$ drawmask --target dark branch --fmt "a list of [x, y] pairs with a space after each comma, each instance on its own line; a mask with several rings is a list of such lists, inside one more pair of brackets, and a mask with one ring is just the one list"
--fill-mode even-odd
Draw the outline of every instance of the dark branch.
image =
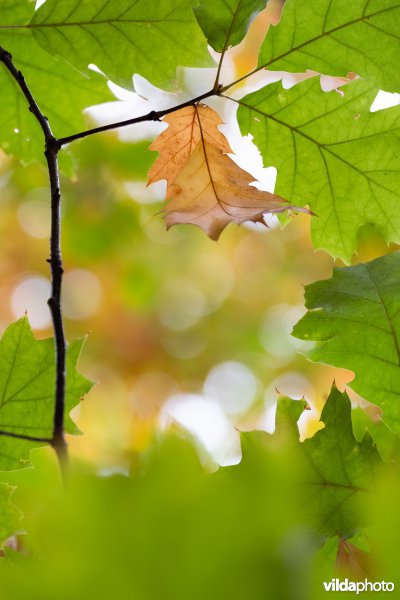
[[112, 123], [94, 128], [64, 137], [60, 138], [56, 140], [60, 148], [65, 145], [77, 140], [85, 138], [95, 134], [117, 129], [142, 122], [151, 121], [159, 121], [162, 117], [188, 106], [194, 105], [204, 99], [215, 96], [221, 96], [221, 93], [227, 90], [261, 70], [261, 68], [257, 68], [229, 84], [224, 86], [218, 82], [220, 71], [222, 65], [223, 55], [221, 55], [221, 59], [217, 71], [217, 78], [213, 89], [196, 97], [167, 109], [156, 111], [153, 110], [143, 115], [126, 120]]
[[10, 437], [13, 438], [25, 440], [34, 442], [47, 443], [52, 444], [53, 440], [50, 438], [33, 436], [17, 433], [0, 430], [0, 436]]
[[[61, 304], [61, 296], [62, 276], [63, 272], [61, 250], [60, 222], [61, 218], [60, 211], [61, 198], [60, 194], [58, 164], [58, 153], [61, 147], [58, 140], [54, 137], [47, 118], [43, 115], [28, 86], [21, 72], [14, 65], [11, 54], [0, 47], [0, 60], [9, 71], [24, 95], [28, 103], [29, 109], [38, 122], [43, 132], [45, 145], [45, 154], [48, 167], [51, 196], [51, 213], [50, 262], [52, 277], [52, 293], [48, 302], [52, 317], [55, 340], [56, 362], [56, 378], [55, 401], [53, 424], [53, 435], [51, 440], [26, 437], [21, 439], [32, 439], [32, 441], [46, 441], [52, 444], [60, 461], [61, 468], [66, 467], [67, 455], [67, 448], [64, 435], [65, 391], [66, 361], [66, 344], [63, 327]], [[2, 433], [11, 437], [23, 437], [19, 435]]]
[[23, 93], [28, 103], [29, 109], [41, 126], [46, 141], [49, 137], [53, 137], [47, 119], [40, 110], [33, 96], [28, 87], [22, 74], [14, 65], [12, 59], [12, 55], [8, 52], [0, 47], [0, 59], [11, 74]]
[[201, 95], [170, 108], [158, 111], [151, 111], [143, 115], [126, 120], [101, 126], [58, 139], [57, 141], [60, 147], [77, 140], [99, 133], [111, 130], [142, 122], [151, 121], [158, 121], [164, 116], [186, 107], [191, 106], [205, 99], [219, 94], [219, 89], [216, 91], [213, 89]]

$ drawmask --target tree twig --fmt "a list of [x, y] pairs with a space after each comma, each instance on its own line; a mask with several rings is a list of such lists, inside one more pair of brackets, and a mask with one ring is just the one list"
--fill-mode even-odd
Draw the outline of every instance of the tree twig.
[[[143, 115], [129, 119], [115, 122], [93, 128], [63, 137], [55, 139], [60, 148], [74, 141], [88, 137], [95, 134], [113, 130], [146, 121], [158, 121], [163, 117], [169, 114], [186, 107], [194, 105], [205, 99], [216, 96], [221, 96], [222, 92], [227, 90], [261, 70], [261, 68], [257, 68], [252, 71], [244, 75], [238, 79], [226, 85], [219, 84], [216, 78], [213, 89], [189, 100], [169, 108], [157, 111], [153, 110]], [[222, 65], [222, 61], [220, 61], [219, 70]], [[219, 71], [217, 76], [219, 79]]]
[[186, 107], [191, 106], [205, 99], [219, 94], [219, 88], [216, 90], [213, 89], [194, 98], [169, 108], [157, 111], [151, 111], [143, 115], [126, 120], [112, 123], [94, 128], [64, 137], [58, 139], [57, 142], [61, 147], [74, 141], [99, 133], [146, 121], [158, 121], [164, 116]]
[[[50, 257], [48, 261], [51, 267], [52, 281], [52, 291], [48, 303], [52, 317], [55, 341], [56, 366], [55, 401], [53, 424], [53, 434], [51, 440], [41, 440], [37, 439], [32, 441], [49, 441], [54, 448], [60, 463], [61, 469], [65, 472], [68, 459], [67, 448], [64, 433], [66, 358], [66, 344], [63, 325], [61, 305], [61, 291], [63, 270], [62, 263], [60, 227], [60, 208], [61, 202], [58, 165], [58, 153], [61, 146], [53, 134], [46, 116], [42, 113], [29, 88], [21, 72], [14, 65], [11, 54], [4, 49], [0, 47], [0, 59], [12, 76], [26, 98], [30, 112], [34, 115], [42, 130], [44, 137], [45, 154], [48, 167], [51, 197], [51, 220]], [[33, 439], [21, 434], [7, 434], [11, 437], [18, 437], [22, 439]]]

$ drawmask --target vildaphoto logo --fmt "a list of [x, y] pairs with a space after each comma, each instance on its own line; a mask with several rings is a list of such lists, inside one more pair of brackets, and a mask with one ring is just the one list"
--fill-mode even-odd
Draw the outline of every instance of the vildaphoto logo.
[[327, 582], [322, 582], [326, 592], [334, 591], [332, 592], [355, 592], [358, 594], [366, 591], [381, 592], [389, 592], [393, 591], [395, 587], [393, 582], [380, 581], [376, 582], [371, 582], [367, 580], [354, 582], [347, 579], [341, 580], [337, 578]]

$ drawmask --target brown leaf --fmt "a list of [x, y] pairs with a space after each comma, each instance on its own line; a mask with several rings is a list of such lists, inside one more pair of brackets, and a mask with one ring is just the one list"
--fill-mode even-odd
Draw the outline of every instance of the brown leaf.
[[339, 543], [338, 551], [336, 561], [336, 566], [340, 574], [348, 577], [354, 580], [362, 580], [366, 578], [370, 579], [373, 575], [373, 568], [371, 556], [370, 554], [359, 548], [347, 540], [341, 539]]
[[292, 207], [283, 198], [265, 191], [261, 191], [250, 185], [254, 180], [247, 172], [243, 170], [217, 147], [206, 140], [201, 139], [182, 170], [171, 187], [172, 198], [167, 206], [165, 219], [168, 228], [175, 224], [188, 223], [195, 225], [201, 228], [208, 234], [210, 238], [216, 240], [227, 225], [232, 222], [239, 224], [245, 221], [262, 222], [263, 213], [282, 212]]
[[218, 148], [225, 153], [232, 152], [228, 142], [218, 128], [222, 121], [217, 112], [206, 106], [188, 106], [164, 117], [163, 122], [168, 123], [168, 128], [157, 137], [150, 146], [150, 150], [159, 151], [159, 155], [149, 171], [148, 185], [158, 180], [167, 179], [167, 197], [170, 197], [170, 186], [189, 159], [202, 137], [206, 141]]

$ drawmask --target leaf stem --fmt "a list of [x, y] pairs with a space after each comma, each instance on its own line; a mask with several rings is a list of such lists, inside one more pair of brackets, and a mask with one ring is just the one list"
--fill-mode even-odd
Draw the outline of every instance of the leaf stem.
[[12, 434], [5, 432], [0, 434], [35, 441], [46, 441], [52, 445], [57, 455], [61, 469], [65, 475], [68, 459], [67, 446], [64, 435], [65, 395], [66, 361], [66, 344], [63, 325], [61, 302], [62, 277], [63, 271], [61, 249], [61, 214], [60, 210], [61, 204], [58, 163], [58, 155], [61, 145], [53, 134], [47, 118], [41, 111], [30, 90], [21, 72], [14, 65], [11, 54], [0, 47], [0, 59], [19, 87], [27, 100], [29, 109], [36, 119], [40, 126], [44, 135], [45, 155], [47, 162], [49, 176], [51, 199], [51, 220], [50, 257], [48, 261], [51, 267], [52, 281], [52, 291], [48, 303], [52, 318], [55, 341], [56, 367], [55, 398], [53, 421], [53, 434], [51, 439], [35, 438], [21, 434]]

